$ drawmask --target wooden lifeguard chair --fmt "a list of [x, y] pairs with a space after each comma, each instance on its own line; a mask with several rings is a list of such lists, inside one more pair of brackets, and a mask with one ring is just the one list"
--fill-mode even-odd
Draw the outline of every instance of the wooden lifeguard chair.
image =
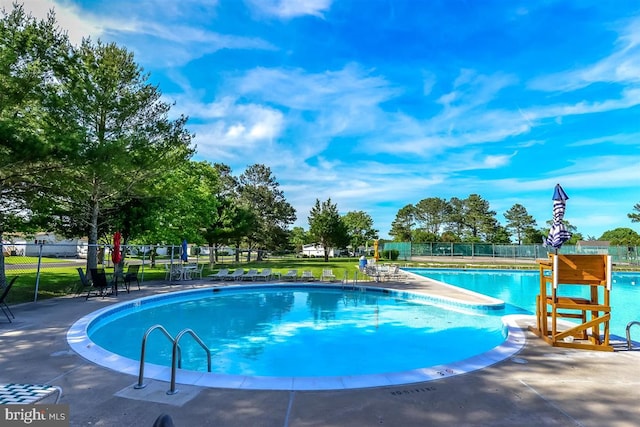
[[[540, 293], [536, 299], [536, 326], [529, 329], [552, 346], [605, 351], [614, 351], [609, 342], [610, 335], [609, 326], [611, 315], [610, 298], [612, 266], [611, 255], [564, 255], [550, 254], [548, 260], [539, 260], [540, 278]], [[564, 294], [568, 286], [589, 286], [588, 297], [575, 297]], [[559, 331], [558, 318], [578, 319], [580, 323], [567, 327], [568, 321], [562, 324], [566, 329]]]

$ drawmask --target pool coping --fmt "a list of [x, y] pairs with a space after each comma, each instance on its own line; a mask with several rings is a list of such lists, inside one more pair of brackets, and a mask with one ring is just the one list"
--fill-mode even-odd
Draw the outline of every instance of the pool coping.
[[[513, 356], [522, 350], [526, 341], [524, 329], [518, 325], [518, 320], [532, 316], [511, 314], [501, 317], [507, 336], [504, 342], [488, 351], [457, 362], [398, 372], [377, 374], [346, 376], [299, 377], [270, 377], [243, 375], [233, 375], [177, 369], [175, 382], [179, 384], [216, 388], [225, 388], [251, 390], [276, 390], [305, 391], [357, 389], [401, 385], [430, 381], [459, 375], [485, 368]], [[217, 287], [182, 291], [168, 295], [160, 295], [150, 296], [105, 307], [80, 318], [67, 331], [67, 342], [74, 351], [84, 358], [103, 367], [122, 373], [138, 376], [141, 362], [109, 352], [88, 339], [87, 331], [91, 324], [106, 313], [121, 310], [126, 306], [140, 305], [142, 301], [155, 301], [166, 298], [175, 298], [176, 294], [205, 293], [241, 289], [278, 287], [305, 287], [314, 288], [323, 287], [335, 289], [337, 285], [304, 283], [274, 283], [270, 284], [227, 286], [223, 288]], [[481, 304], [415, 292], [388, 288], [359, 285], [353, 288], [386, 293], [406, 298], [410, 295], [416, 299], [445, 304], [477, 310], [484, 308], [492, 310], [500, 307], [501, 300], [489, 298], [499, 303]], [[171, 367], [144, 363], [144, 380], [170, 381], [171, 376]]]

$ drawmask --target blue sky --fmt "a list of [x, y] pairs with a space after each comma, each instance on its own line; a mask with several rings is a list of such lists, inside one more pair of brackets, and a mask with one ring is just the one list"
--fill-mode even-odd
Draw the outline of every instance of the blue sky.
[[[503, 224], [503, 213], [516, 203], [524, 205], [542, 227], [551, 217], [553, 187], [559, 182], [570, 197], [565, 218], [585, 236], [598, 237], [605, 231], [620, 227], [640, 228], [626, 217], [640, 200], [640, 3], [635, 0], [602, 1], [380, 0], [200, 0], [162, 1], [94, 0], [74, 1], [30, 0], [24, 7], [40, 18], [53, 7], [59, 23], [77, 44], [84, 35], [128, 48], [170, 102], [176, 102], [173, 112], [191, 117], [187, 127], [196, 135], [197, 159], [228, 164], [238, 176], [248, 164], [261, 163], [270, 166], [289, 202], [297, 209], [298, 225], [308, 228], [307, 216], [316, 198], [336, 202], [341, 213], [360, 209], [370, 214], [384, 238], [399, 208], [428, 197], [465, 198], [475, 192], [487, 200]], [[0, 5], [10, 9], [12, 0], [0, 0]]]

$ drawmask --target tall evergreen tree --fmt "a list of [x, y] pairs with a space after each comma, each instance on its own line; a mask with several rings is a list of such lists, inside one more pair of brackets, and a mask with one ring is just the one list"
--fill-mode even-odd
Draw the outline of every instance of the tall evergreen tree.
[[[239, 200], [242, 205], [252, 210], [256, 215], [256, 226], [247, 236], [247, 241], [249, 248], [266, 249], [272, 250], [286, 243], [286, 231], [289, 225], [295, 221], [296, 217], [295, 210], [291, 204], [287, 202], [284, 194], [270, 168], [261, 164], [256, 164], [247, 168], [239, 178]], [[259, 260], [262, 253], [261, 249], [258, 253]]]
[[535, 227], [536, 223], [535, 219], [530, 215], [528, 213], [525, 207], [520, 204], [514, 204], [509, 210], [504, 213], [504, 216], [507, 221], [506, 228], [512, 232], [516, 237], [518, 245], [520, 245], [527, 229]]
[[451, 209], [449, 204], [445, 199], [434, 197], [422, 199], [415, 206], [415, 218], [421, 223], [421, 227], [427, 232], [437, 236], [441, 234]]
[[[61, 180], [59, 174], [67, 165], [69, 156], [75, 152], [80, 135], [73, 122], [68, 120], [59, 88], [59, 82], [68, 72], [67, 66], [70, 60], [70, 45], [65, 34], [57, 28], [54, 14], [50, 13], [46, 20], [39, 20], [25, 13], [22, 5], [14, 4], [13, 10], [0, 9], [0, 242], [6, 232], [28, 231], [38, 218], [39, 210], [48, 208]], [[3, 254], [0, 250], [0, 286], [6, 283]]]
[[59, 218], [58, 227], [73, 234], [86, 234], [90, 245], [87, 260], [87, 267], [96, 267], [96, 244], [100, 234], [113, 231], [105, 212], [121, 208], [124, 203], [139, 195], [146, 196], [152, 182], [160, 186], [166, 173], [184, 164], [192, 154], [191, 135], [185, 128], [187, 118], [182, 116], [174, 120], [169, 119], [170, 104], [163, 102], [158, 88], [148, 83], [148, 77], [134, 61], [133, 54], [113, 44], [94, 43], [86, 39], [75, 51], [74, 61], [70, 65], [69, 74], [62, 82], [62, 90], [68, 94], [67, 113], [82, 130], [82, 143], [69, 167], [64, 184], [67, 190], [52, 213]]
[[394, 239], [394, 241], [404, 242], [408, 242], [412, 240], [412, 235], [415, 225], [415, 208], [411, 203], [401, 208], [396, 215], [396, 217], [392, 223], [389, 233]]
[[629, 213], [628, 216], [631, 220], [633, 222], [640, 222], [640, 203], [636, 203], [633, 208], [634, 212], [635, 210], [636, 212]]

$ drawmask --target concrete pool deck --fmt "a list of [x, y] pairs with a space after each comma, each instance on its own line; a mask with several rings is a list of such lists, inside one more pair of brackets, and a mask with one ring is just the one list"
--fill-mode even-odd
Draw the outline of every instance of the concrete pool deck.
[[[626, 342], [618, 341], [615, 345], [617, 351], [609, 353], [553, 348], [529, 332], [525, 332], [526, 342], [524, 349], [515, 356], [481, 370], [427, 382], [385, 387], [332, 391], [283, 391], [241, 390], [178, 385], [178, 395], [166, 395], [169, 385], [168, 381], [149, 380], [147, 388], [139, 390], [132, 389], [138, 377], [113, 371], [89, 362], [71, 350], [66, 339], [67, 329], [80, 317], [111, 304], [153, 294], [213, 285], [211, 281], [190, 281], [180, 285], [169, 285], [165, 282], [146, 282], [142, 290], [103, 299], [90, 299], [66, 297], [13, 306], [14, 322], [0, 321], [0, 383], [45, 383], [62, 386], [63, 393], [60, 403], [70, 404], [72, 426], [151, 426], [160, 413], [170, 414], [176, 426], [369, 426], [378, 425], [403, 426], [633, 426], [640, 420], [640, 350], [626, 351]], [[469, 295], [427, 280], [412, 278], [403, 282], [366, 283], [466, 300]]]

